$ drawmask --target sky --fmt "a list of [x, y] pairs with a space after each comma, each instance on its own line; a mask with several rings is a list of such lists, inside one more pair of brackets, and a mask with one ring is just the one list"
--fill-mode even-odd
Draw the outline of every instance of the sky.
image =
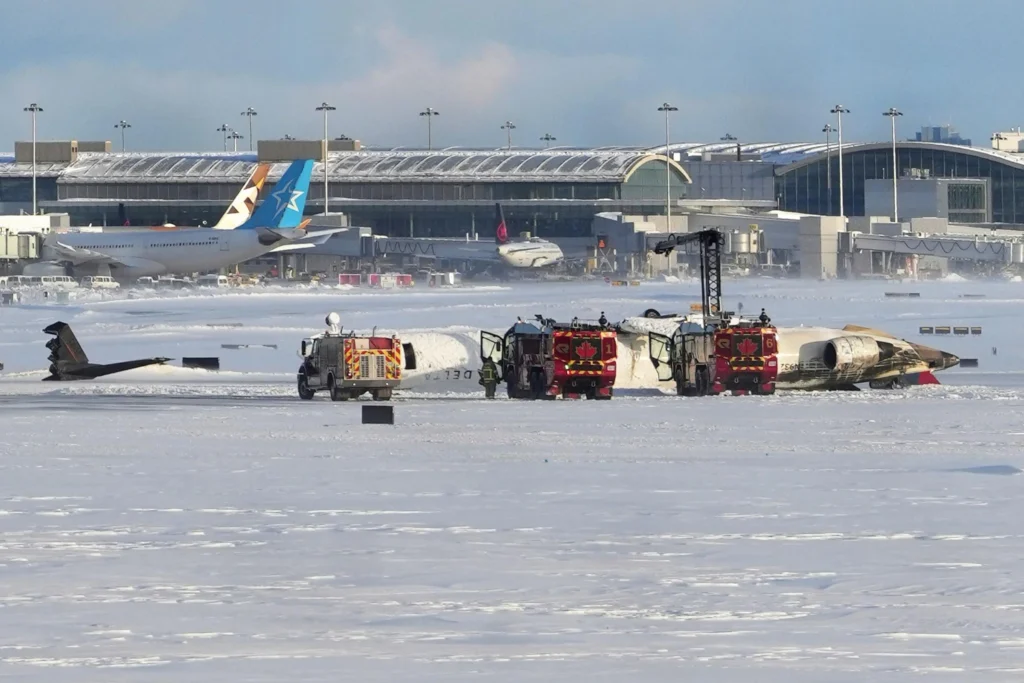
[[109, 139], [120, 149], [119, 119], [128, 121], [127, 148], [141, 151], [218, 150], [224, 142], [217, 128], [225, 123], [245, 136], [238, 149], [249, 148], [248, 119], [239, 113], [252, 106], [255, 139], [322, 138], [323, 118], [315, 109], [323, 100], [338, 108], [328, 120], [330, 138], [343, 134], [374, 146], [426, 146], [427, 123], [418, 113], [429, 106], [441, 113], [433, 119], [433, 146], [505, 146], [504, 121], [513, 121], [513, 145], [538, 146], [545, 133], [570, 146], [665, 144], [664, 115], [656, 110], [665, 100], [679, 108], [670, 119], [672, 142], [711, 142], [728, 133], [746, 142], [823, 141], [822, 126], [836, 122], [828, 110], [840, 103], [852, 111], [843, 118], [844, 141], [873, 141], [889, 139], [888, 107], [900, 109], [899, 137], [910, 137], [924, 125], [952, 124], [977, 145], [987, 145], [991, 133], [1021, 124], [1024, 93], [1007, 80], [1019, 58], [1017, 44], [998, 27], [1019, 13], [1019, 0], [611, 0], [302, 0], [161, 0], [2, 0], [3, 56], [0, 69], [0, 150], [11, 151], [15, 139], [31, 139], [31, 118], [22, 109], [34, 101], [44, 108], [38, 119], [38, 139]]

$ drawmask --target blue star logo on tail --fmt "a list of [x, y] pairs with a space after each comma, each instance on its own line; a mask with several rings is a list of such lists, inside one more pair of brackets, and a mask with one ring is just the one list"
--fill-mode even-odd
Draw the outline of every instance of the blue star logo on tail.
[[296, 203], [299, 198], [305, 193], [299, 190], [293, 190], [294, 182], [289, 183], [272, 193], [271, 196], [276, 200], [275, 216], [279, 216], [285, 208], [291, 209], [295, 211], [300, 211]]

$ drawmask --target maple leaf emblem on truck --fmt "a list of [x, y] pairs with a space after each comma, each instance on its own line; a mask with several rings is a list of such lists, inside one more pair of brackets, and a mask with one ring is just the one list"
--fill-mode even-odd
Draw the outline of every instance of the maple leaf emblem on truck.
[[585, 341], [576, 346], [576, 355], [582, 360], [590, 360], [596, 355], [598, 351], [597, 347], [592, 344], [588, 341]]
[[737, 349], [743, 356], [751, 356], [758, 350], [758, 346], [756, 342], [750, 338], [746, 338], [737, 343]]

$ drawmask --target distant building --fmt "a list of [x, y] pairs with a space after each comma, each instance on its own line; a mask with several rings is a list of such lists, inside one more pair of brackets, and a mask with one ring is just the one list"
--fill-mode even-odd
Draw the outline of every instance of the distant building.
[[1017, 127], [1006, 131], [997, 132], [992, 134], [991, 139], [993, 149], [1006, 152], [1017, 153], [1024, 151], [1024, 133], [1022, 133], [1021, 128]]
[[922, 127], [921, 131], [915, 134], [915, 141], [952, 144], [958, 145], [971, 146], [971, 140], [962, 138], [950, 124], [943, 126], [926, 126]]

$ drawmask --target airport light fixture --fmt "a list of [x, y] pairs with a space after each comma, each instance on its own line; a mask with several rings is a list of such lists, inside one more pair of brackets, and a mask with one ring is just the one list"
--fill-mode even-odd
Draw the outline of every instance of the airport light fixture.
[[829, 124], [827, 124], [822, 128], [822, 132], [826, 134], [826, 157], [827, 179], [828, 207], [828, 214], [832, 215], [832, 191], [831, 168], [831, 158], [830, 135], [836, 130]]
[[131, 127], [131, 124], [123, 120], [121, 120], [113, 127], [121, 129], [122, 153], [124, 153], [126, 148], [125, 145], [125, 129]]
[[742, 161], [742, 157], [741, 146], [736, 137], [729, 133], [727, 133], [719, 139], [722, 141], [727, 142], [736, 142], [736, 161]]
[[259, 113], [251, 107], [246, 107], [248, 108], [239, 115], [248, 117], [249, 135], [249, 151], [252, 151], [253, 137], [252, 121], [252, 117], [256, 116]]
[[545, 149], [549, 148], [550, 143], [557, 140], [557, 138], [549, 133], [545, 133], [540, 139], [544, 144]]
[[439, 115], [439, 112], [427, 106], [425, 109], [419, 113], [419, 116], [426, 117], [427, 121], [428, 137], [428, 151], [432, 150], [432, 118]]
[[215, 130], [222, 133], [223, 149], [226, 153], [227, 137], [227, 133], [232, 130], [224, 123]]
[[37, 138], [37, 114], [42, 112], [43, 108], [36, 103], [32, 103], [23, 110], [31, 113], [32, 127], [32, 214], [37, 215], [37, 156], [36, 152]]
[[233, 140], [233, 151], [237, 153], [237, 141], [240, 139], [244, 139], [244, 136], [238, 133], [237, 131], [231, 130], [230, 134], [226, 137]]
[[337, 110], [336, 108], [325, 101], [316, 107], [316, 111], [323, 111], [323, 148], [322, 152], [324, 183], [324, 214], [328, 214], [329, 203], [328, 194], [329, 196], [328, 173], [328, 126], [327, 122], [328, 112]]
[[294, 140], [297, 139], [293, 137], [286, 133], [281, 139], [282, 140]]
[[882, 114], [891, 118], [892, 136], [893, 174], [893, 222], [898, 222], [898, 194], [897, 190], [898, 184], [898, 161], [896, 143], [896, 130], [895, 125], [896, 117], [904, 115], [899, 111], [891, 106], [887, 111]]
[[506, 121], [500, 128], [507, 131], [507, 150], [511, 152], [512, 142], [511, 131], [517, 127], [510, 121]]
[[836, 104], [829, 112], [837, 115], [837, 120], [839, 175], [839, 216], [845, 218], [843, 187], [843, 162], [842, 157], [843, 153], [842, 142], [842, 115], [851, 111], [840, 104]]
[[664, 113], [665, 119], [665, 145], [666, 167], [666, 229], [671, 232], [671, 193], [670, 189], [671, 185], [670, 181], [671, 177], [670, 132], [669, 116], [670, 112], [678, 111], [678, 108], [665, 101], [657, 110]]

